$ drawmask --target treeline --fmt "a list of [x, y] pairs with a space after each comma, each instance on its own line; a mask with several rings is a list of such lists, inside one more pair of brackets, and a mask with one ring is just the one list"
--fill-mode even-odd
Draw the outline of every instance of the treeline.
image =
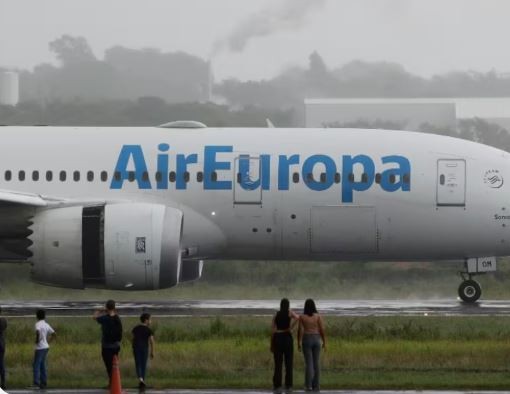
[[400, 64], [385, 62], [367, 62], [355, 60], [338, 67], [329, 67], [317, 52], [310, 54], [308, 66], [289, 68], [272, 79], [257, 81], [241, 81], [234, 79], [214, 83], [209, 62], [198, 57], [181, 52], [162, 52], [156, 49], [142, 49], [138, 50], [117, 46], [107, 49], [102, 59], [98, 58], [84, 38], [65, 35], [49, 43], [49, 48], [58, 60], [60, 65], [43, 64], [36, 66], [33, 71], [20, 70], [21, 100], [48, 103], [56, 101], [83, 100], [87, 101], [108, 100], [134, 100], [148, 96], [159, 97], [168, 103], [199, 102], [208, 102], [213, 91], [215, 102], [221, 102], [237, 108], [251, 106], [274, 109], [302, 108], [304, 98], [317, 97], [491, 97], [510, 96], [510, 75], [499, 74], [494, 71], [484, 73], [458, 71], [426, 78], [409, 73]]

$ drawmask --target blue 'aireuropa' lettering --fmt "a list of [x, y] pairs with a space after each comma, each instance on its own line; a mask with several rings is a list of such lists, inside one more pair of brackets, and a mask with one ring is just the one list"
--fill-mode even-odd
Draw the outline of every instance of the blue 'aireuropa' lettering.
[[[255, 157], [246, 154], [234, 155], [234, 149], [232, 145], [217, 146], [204, 146], [202, 165], [198, 153], [174, 154], [175, 181], [175, 190], [186, 190], [190, 175], [190, 167], [194, 166], [196, 171], [203, 171], [203, 190], [232, 190], [236, 181], [236, 186], [248, 191], [260, 189], [271, 190], [271, 171], [276, 171], [276, 183], [273, 187], [280, 191], [290, 190], [291, 178], [300, 175], [308, 189], [319, 192], [331, 189], [335, 183], [340, 183], [341, 202], [352, 203], [354, 199], [354, 193], [367, 191], [374, 186], [376, 175], [376, 164], [373, 158], [365, 154], [345, 155], [336, 158], [323, 154], [316, 154], [303, 158], [298, 154], [272, 156], [266, 153]], [[146, 160], [141, 145], [124, 145], [119, 154], [110, 186], [111, 189], [123, 189], [125, 181], [136, 182], [138, 189], [152, 189]], [[379, 188], [387, 192], [409, 192], [411, 188], [411, 164], [406, 157], [399, 155], [383, 156], [379, 163], [385, 167], [380, 172]], [[170, 147], [167, 143], [158, 144], [158, 151], [156, 159], [156, 189], [165, 190], [170, 188], [168, 177], [170, 169]]]

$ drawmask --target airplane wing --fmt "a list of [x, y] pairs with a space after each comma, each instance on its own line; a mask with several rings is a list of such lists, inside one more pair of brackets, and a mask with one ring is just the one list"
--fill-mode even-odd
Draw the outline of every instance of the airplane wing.
[[24, 205], [36, 207], [44, 207], [48, 205], [48, 201], [40, 195], [29, 193], [20, 192], [5, 190], [0, 190], [0, 203], [8, 203]]

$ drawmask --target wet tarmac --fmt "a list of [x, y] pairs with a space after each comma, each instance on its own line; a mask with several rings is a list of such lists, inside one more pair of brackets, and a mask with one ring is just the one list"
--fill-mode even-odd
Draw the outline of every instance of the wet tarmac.
[[[321, 393], [326, 394], [469, 394], [500, 394], [509, 391], [362, 391], [352, 390], [336, 391], [322, 390]], [[234, 390], [176, 390], [156, 391], [146, 390], [145, 394], [261, 394], [270, 393], [273, 391]], [[37, 392], [52, 394], [70, 394], [74, 393], [81, 394], [102, 394], [108, 392], [103, 390], [50, 390], [40, 391]], [[13, 390], [7, 392], [10, 394], [23, 394], [34, 393], [34, 390]], [[135, 390], [127, 390], [126, 393], [139, 393]], [[293, 393], [304, 393], [304, 391], [294, 390]]]
[[[491, 315], [505, 316], [510, 314], [510, 300], [498, 301], [485, 300], [474, 304], [465, 304], [455, 299], [445, 300], [329, 300], [316, 300], [318, 307], [322, 314], [333, 316], [468, 316]], [[279, 300], [171, 300], [169, 301], [141, 302], [118, 302], [119, 312], [123, 315], [137, 315], [143, 311], [148, 311], [156, 316], [223, 316], [236, 315], [265, 316], [273, 314], [279, 305]], [[73, 316], [90, 315], [93, 311], [102, 307], [102, 303], [97, 301], [70, 302], [48, 301], [0, 301], [5, 316], [32, 316], [35, 310], [39, 308], [46, 309], [51, 315]], [[296, 310], [302, 309], [304, 300], [292, 301], [290, 306]]]

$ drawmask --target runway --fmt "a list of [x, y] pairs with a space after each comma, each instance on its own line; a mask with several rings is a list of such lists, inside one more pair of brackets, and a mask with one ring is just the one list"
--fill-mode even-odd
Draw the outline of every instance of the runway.
[[[337, 391], [321, 390], [321, 393], [330, 394], [500, 394], [504, 391], [367, 391], [349, 390]], [[146, 390], [145, 394], [263, 394], [272, 393], [268, 390], [264, 391], [242, 390], [170, 390], [156, 391]], [[45, 390], [40, 392], [51, 394], [71, 394], [75, 393], [80, 394], [102, 394], [107, 392], [104, 390]], [[34, 393], [34, 390], [13, 390], [7, 392], [10, 394], [25, 394]], [[128, 393], [138, 393], [138, 390], [127, 390]], [[301, 390], [296, 390], [292, 393], [305, 393]]]
[[[394, 300], [316, 300], [320, 312], [325, 315], [336, 316], [483, 316], [493, 315], [502, 316], [510, 316], [510, 300], [500, 301], [485, 300], [472, 305], [462, 303], [455, 299], [444, 300], [414, 300], [410, 301]], [[141, 302], [137, 301], [129, 302], [118, 302], [119, 313], [123, 315], [137, 315], [143, 311], [147, 311], [156, 316], [221, 316], [240, 315], [265, 316], [273, 314], [279, 305], [279, 300], [171, 300], [169, 301]], [[43, 308], [51, 315], [70, 316], [90, 315], [93, 311], [102, 307], [102, 303], [97, 301], [70, 302], [48, 301], [0, 301], [3, 309], [3, 314], [9, 316], [32, 316], [36, 309]], [[304, 300], [291, 301], [291, 307], [297, 311], [301, 310]]]

